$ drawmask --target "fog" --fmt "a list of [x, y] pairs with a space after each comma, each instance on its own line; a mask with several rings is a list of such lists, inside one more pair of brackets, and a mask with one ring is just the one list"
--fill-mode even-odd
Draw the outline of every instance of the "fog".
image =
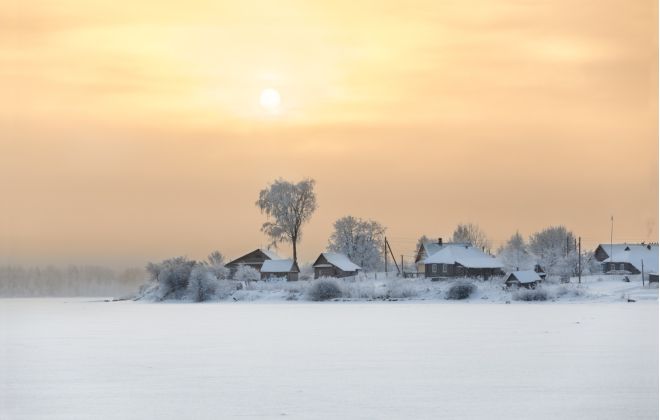
[[101, 266], [85, 265], [70, 265], [65, 267], [53, 266], [31, 266], [5, 265], [0, 267], [0, 297], [44, 297], [48, 296], [59, 297], [89, 296], [104, 297], [122, 297], [134, 294], [145, 281], [146, 277], [144, 270], [140, 268], [116, 269]]

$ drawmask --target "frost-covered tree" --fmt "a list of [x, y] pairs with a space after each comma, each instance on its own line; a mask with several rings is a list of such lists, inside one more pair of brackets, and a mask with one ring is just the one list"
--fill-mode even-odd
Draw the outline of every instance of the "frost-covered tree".
[[207, 260], [202, 263], [207, 266], [217, 279], [227, 279], [230, 274], [230, 270], [225, 267], [225, 258], [220, 252], [216, 250], [207, 256]]
[[485, 234], [477, 224], [469, 223], [460, 223], [453, 232], [452, 239], [453, 242], [466, 242], [477, 248], [488, 250], [490, 247], [490, 242]]
[[261, 276], [259, 271], [247, 265], [241, 264], [237, 269], [234, 275], [234, 280], [243, 281], [256, 281], [260, 280]]
[[273, 245], [282, 242], [291, 242], [293, 250], [293, 259], [297, 263], [297, 245], [302, 235], [302, 225], [310, 219], [317, 206], [314, 190], [315, 181], [311, 179], [305, 179], [297, 183], [292, 183], [279, 178], [266, 188], [260, 191], [256, 204], [269, 220], [263, 224], [261, 229], [271, 240]]
[[337, 252], [345, 254], [354, 262], [366, 270], [376, 270], [382, 263], [382, 256], [381, 251], [384, 240], [386, 228], [376, 221], [370, 220], [365, 220], [351, 216], [346, 216], [337, 220], [334, 224], [334, 230], [330, 237], [327, 250], [333, 252]]
[[572, 232], [567, 230], [564, 226], [553, 226], [544, 229], [531, 235], [529, 241], [529, 248], [533, 254], [537, 257], [539, 263], [549, 275], [571, 275], [576, 265], [577, 257], [577, 253], [574, 247], [574, 242], [575, 238]]
[[158, 263], [148, 263], [146, 270], [150, 275], [152, 280], [157, 282], [158, 286], [157, 298], [160, 300], [171, 298], [182, 298], [187, 287], [191, 272], [196, 262], [185, 257], [177, 257], [168, 259]]
[[413, 254], [417, 254], [422, 244], [427, 243], [431, 241], [427, 235], [423, 234], [424, 235], [420, 236], [416, 244], [416, 246]]
[[214, 297], [219, 286], [219, 281], [208, 265], [201, 264], [197, 264], [191, 271], [188, 283], [187, 290], [189, 298], [195, 302], [201, 302], [209, 300]]
[[511, 271], [516, 270], [526, 270], [533, 269], [535, 265], [536, 259], [529, 251], [524, 239], [517, 231], [498, 251], [498, 259], [504, 264], [506, 269]]

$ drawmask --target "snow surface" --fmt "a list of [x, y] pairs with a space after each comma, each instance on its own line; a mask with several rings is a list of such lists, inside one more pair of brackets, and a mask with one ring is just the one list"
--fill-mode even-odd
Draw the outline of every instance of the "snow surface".
[[53, 299], [0, 299], [0, 418], [15, 419], [225, 419], [229, 418], [362, 419], [516, 419], [611, 419], [658, 418], [658, 307], [656, 299], [632, 303], [441, 304], [434, 302], [359, 303], [263, 303], [157, 304], [53, 298]]

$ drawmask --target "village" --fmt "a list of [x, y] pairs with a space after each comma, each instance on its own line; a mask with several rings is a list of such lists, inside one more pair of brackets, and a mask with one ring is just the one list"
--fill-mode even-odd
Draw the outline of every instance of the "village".
[[[435, 242], [422, 242], [418, 250], [414, 266], [417, 271], [405, 272], [396, 264], [397, 275], [405, 277], [423, 277], [437, 281], [458, 278], [488, 279], [492, 277], [501, 277], [503, 283], [508, 287], [518, 287], [533, 288], [541, 284], [548, 277], [544, 267], [537, 263], [529, 270], [506, 270], [505, 264], [496, 257], [488, 254], [468, 243], [445, 242], [440, 238]], [[619, 243], [615, 244], [599, 244], [593, 253], [596, 269], [589, 274], [622, 275], [640, 275], [646, 284], [658, 283], [658, 244], [639, 243], [635, 244]], [[273, 251], [266, 249], [257, 249], [231, 261], [224, 266], [230, 270], [229, 278], [233, 278], [241, 267], [248, 267], [259, 273], [259, 279], [266, 280], [284, 279], [288, 281], [296, 281], [300, 279], [300, 268], [294, 260], [281, 258]], [[351, 260], [350, 256], [335, 252], [322, 252], [311, 265], [314, 279], [356, 277], [361, 274], [366, 275], [361, 267]]]

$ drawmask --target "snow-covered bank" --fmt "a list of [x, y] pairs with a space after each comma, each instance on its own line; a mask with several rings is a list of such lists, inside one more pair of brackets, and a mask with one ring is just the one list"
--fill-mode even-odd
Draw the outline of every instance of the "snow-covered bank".
[[288, 418], [299, 419], [360, 418], [397, 419], [480, 418], [591, 419], [658, 418], [658, 303], [649, 301], [632, 304], [451, 305], [428, 302], [329, 304], [297, 303], [146, 305], [134, 302], [91, 302], [78, 299], [0, 299], [0, 419], [177, 419]]
[[[658, 291], [657, 284], [652, 286], [642, 285], [641, 276], [628, 275], [629, 282], [623, 282], [624, 276], [598, 275], [582, 277], [582, 283], [578, 284], [578, 278], [573, 278], [569, 284], [547, 281], [533, 291], [505, 287], [502, 278], [494, 278], [486, 281], [474, 279], [457, 279], [434, 281], [423, 278], [400, 278], [393, 275], [386, 277], [382, 272], [379, 276], [373, 276], [357, 278], [306, 280], [288, 282], [284, 280], [243, 282], [221, 281], [209, 301], [224, 302], [285, 301], [312, 301], [325, 300], [335, 302], [366, 301], [434, 301], [443, 302], [456, 301], [448, 298], [450, 289], [457, 284], [472, 284], [474, 290], [463, 302], [496, 303], [532, 301], [561, 302], [621, 302], [651, 300], [658, 300]], [[336, 291], [319, 300], [317, 288], [324, 283], [328, 284]], [[147, 293], [142, 300], [150, 302], [157, 300]]]

